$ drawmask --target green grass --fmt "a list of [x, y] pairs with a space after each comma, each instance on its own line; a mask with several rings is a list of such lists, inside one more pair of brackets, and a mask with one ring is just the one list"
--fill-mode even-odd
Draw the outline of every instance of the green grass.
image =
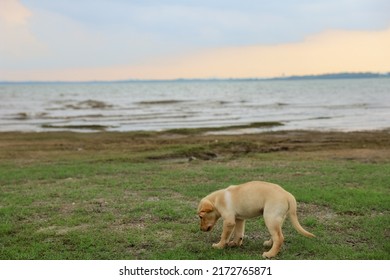
[[[12, 146], [0, 164], [0, 259], [261, 259], [263, 241], [269, 237], [262, 219], [248, 220], [246, 228], [246, 236], [242, 247], [217, 250], [211, 248], [211, 244], [217, 241], [221, 232], [221, 221], [211, 233], [200, 232], [196, 210], [198, 201], [212, 191], [229, 185], [254, 180], [263, 180], [280, 184], [297, 197], [300, 223], [308, 230], [316, 235], [316, 239], [308, 239], [298, 234], [287, 219], [284, 225], [285, 244], [276, 259], [390, 259], [390, 164], [389, 160], [366, 161], [357, 159], [334, 157], [331, 152], [324, 156], [318, 156], [315, 151], [264, 153], [258, 151], [221, 157], [210, 160], [190, 160], [159, 156], [164, 155], [186, 155], [187, 145], [171, 144], [133, 148], [133, 144], [126, 147], [118, 145], [102, 150], [51, 149], [38, 139], [31, 143], [41, 143], [43, 147], [35, 148]], [[74, 139], [64, 140], [74, 144]]]

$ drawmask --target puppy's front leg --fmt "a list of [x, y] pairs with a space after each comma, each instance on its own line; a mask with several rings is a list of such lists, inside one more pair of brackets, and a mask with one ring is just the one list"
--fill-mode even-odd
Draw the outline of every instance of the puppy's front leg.
[[235, 223], [234, 219], [227, 219], [229, 220], [224, 220], [223, 225], [223, 231], [221, 235], [221, 239], [220, 239], [219, 243], [213, 244], [212, 247], [214, 248], [221, 249], [225, 247], [229, 241], [232, 233], [235, 227]]
[[233, 247], [236, 246], [241, 246], [243, 242], [244, 233], [245, 229], [245, 220], [237, 219], [236, 220], [236, 224], [234, 230], [234, 236], [233, 240], [228, 243], [228, 245]]

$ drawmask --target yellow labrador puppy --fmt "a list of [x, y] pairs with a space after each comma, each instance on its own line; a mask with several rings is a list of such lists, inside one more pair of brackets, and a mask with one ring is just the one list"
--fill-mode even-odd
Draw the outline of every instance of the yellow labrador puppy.
[[[303, 229], [298, 220], [296, 212], [297, 206], [294, 196], [279, 186], [271, 183], [257, 181], [253, 181], [241, 185], [231, 186], [227, 188], [213, 192], [201, 200], [198, 207], [198, 214], [201, 220], [200, 227], [202, 231], [210, 231], [221, 216], [223, 219], [223, 231], [219, 243], [213, 245], [214, 248], [224, 248], [226, 245], [231, 246], [241, 246], [244, 235], [245, 219], [251, 218], [263, 215], [267, 227], [271, 235], [271, 239], [265, 242], [263, 246], [272, 247], [268, 252], [264, 252], [262, 256], [266, 258], [271, 258], [276, 256], [282, 246], [284, 239], [282, 232], [282, 225], [287, 214], [288, 214], [293, 225], [296, 230], [303, 235], [309, 237], [316, 237], [304, 229]], [[232, 241], [229, 240], [234, 230], [234, 236]]]

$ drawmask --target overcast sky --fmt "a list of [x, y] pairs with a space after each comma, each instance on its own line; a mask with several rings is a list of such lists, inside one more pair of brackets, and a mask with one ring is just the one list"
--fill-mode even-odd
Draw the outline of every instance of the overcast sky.
[[236, 0], [60, 0], [0, 0], [0, 80], [90, 80], [143, 79], [266, 77], [286, 75], [316, 74], [333, 72], [390, 71], [390, 0]]

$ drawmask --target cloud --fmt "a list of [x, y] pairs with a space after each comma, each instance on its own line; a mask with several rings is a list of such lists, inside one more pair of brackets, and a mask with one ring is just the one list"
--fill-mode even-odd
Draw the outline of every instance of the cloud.
[[374, 32], [390, 25], [388, 10], [390, 1], [384, 0], [330, 0], [314, 1], [310, 0], [276, 1], [190, 0], [186, 1], [170, 0], [165, 1], [151, 0], [134, 1], [116, 0], [51, 1], [47, 0], [22, 1], [16, 0], [0, 0], [0, 79], [80, 80], [105, 79], [201, 77], [259, 77], [309, 73], [344, 71], [381, 71], [387, 67], [377, 56], [383, 52], [383, 46], [388, 46], [382, 31]]
[[231, 78], [272, 77], [284, 75], [300, 75], [345, 72], [359, 72], [363, 71], [382, 72], [390, 72], [390, 28], [382, 31], [357, 31], [331, 30], [310, 36], [301, 42], [285, 44], [265, 45], [258, 45], [230, 48], [218, 48], [190, 54], [167, 57], [163, 56], [159, 59], [152, 59], [146, 63], [134, 65], [119, 65], [107, 67], [91, 67], [71, 68], [46, 71], [8, 72], [9, 79], [17, 79], [18, 76], [28, 80], [113, 80], [134, 78], [135, 79], [164, 79], [187, 78]]
[[183, 78], [197, 77], [201, 78], [218, 77], [222, 78], [239, 77], [271, 77], [285, 75], [300, 75], [345, 72], [358, 72], [362, 71], [385, 72], [390, 71], [390, 29], [380, 31], [353, 31], [331, 30], [307, 37], [304, 41], [296, 43], [272, 45], [260, 45], [232, 48], [220, 48], [206, 51], [184, 57], [172, 59], [168, 61], [162, 62], [144, 72], [144, 77], [176, 78], [178, 74]]
[[26, 24], [27, 20], [31, 16], [31, 12], [25, 7], [21, 4], [20, 4], [18, 0], [2, 0], [0, 3], [0, 21], [2, 24], [6, 24], [14, 26], [17, 25], [21, 25]]
[[32, 12], [25, 7], [17, 0], [1, 0], [0, 5], [0, 39], [2, 43], [0, 45], [0, 57], [2, 65], [6, 65], [10, 68], [12, 68], [19, 62], [31, 58], [36, 57], [43, 53], [45, 49], [44, 45], [39, 41], [31, 31], [29, 25], [29, 21], [32, 16]]

